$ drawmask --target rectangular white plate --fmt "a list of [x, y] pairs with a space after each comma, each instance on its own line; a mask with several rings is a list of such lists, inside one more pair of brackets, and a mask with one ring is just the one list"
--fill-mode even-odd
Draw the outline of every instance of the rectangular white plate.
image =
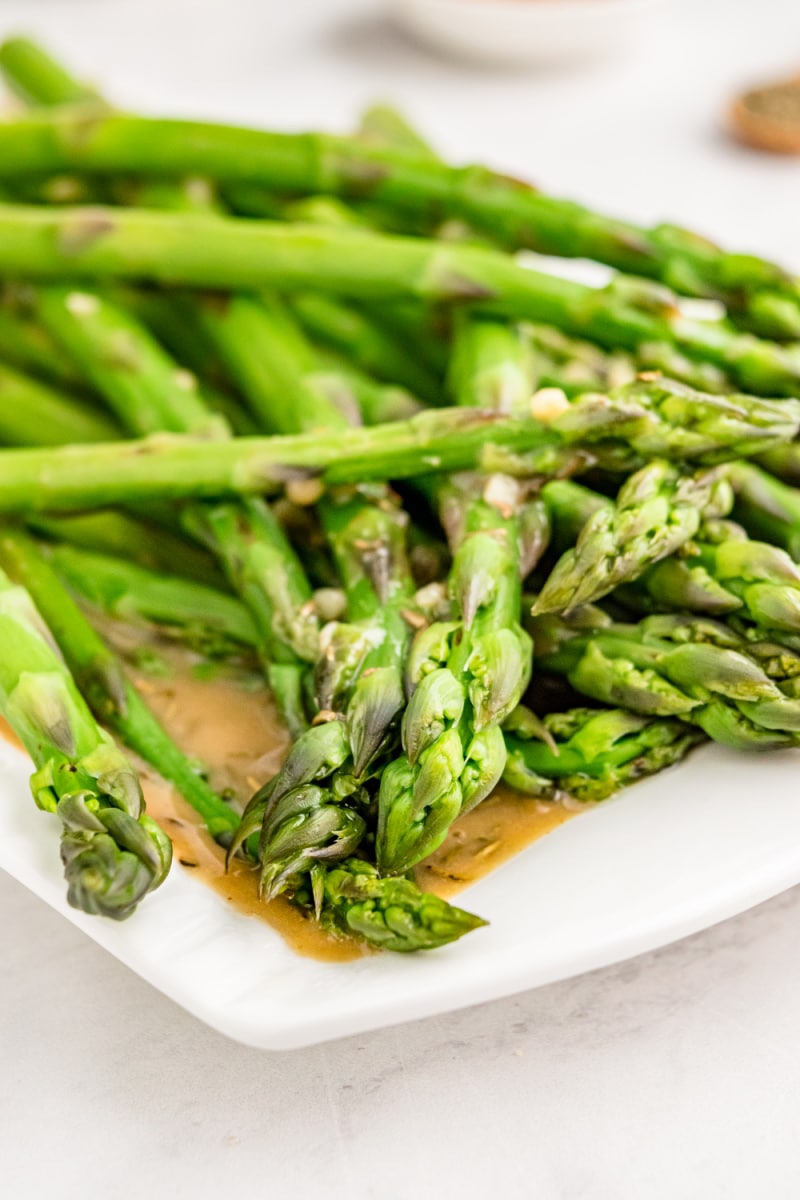
[[703, 748], [687, 763], [640, 784], [558, 828], [462, 895], [463, 905], [489, 919], [492, 924], [444, 950], [412, 956], [380, 955], [341, 964], [327, 964], [296, 956], [267, 924], [239, 914], [176, 864], [163, 888], [146, 899], [133, 918], [122, 925], [76, 912], [67, 905], [58, 854], [57, 822], [36, 809], [28, 791], [29, 764], [19, 752], [0, 743], [0, 865], [139, 975], [210, 1026], [239, 1041], [263, 1049], [289, 1049], [451, 1010], [562, 979], [645, 952], [736, 914], [800, 881], [800, 800], [797, 783], [800, 750], [744, 755], [714, 747]]

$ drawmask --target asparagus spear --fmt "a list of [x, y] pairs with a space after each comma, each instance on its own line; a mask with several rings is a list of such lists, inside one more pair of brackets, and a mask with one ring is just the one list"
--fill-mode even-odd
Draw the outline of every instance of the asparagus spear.
[[734, 518], [743, 525], [750, 535], [763, 539], [786, 550], [794, 561], [800, 562], [800, 491], [774, 477], [754, 464], [741, 462], [734, 465], [730, 476], [735, 495]]
[[20, 531], [6, 527], [0, 533], [0, 562], [5, 570], [26, 588], [49, 627], [81, 691], [99, 720], [111, 726], [125, 744], [153, 766], [163, 778], [171, 782], [202, 818], [210, 834], [224, 844], [228, 843], [238, 823], [238, 815], [217, 795], [169, 736], [126, 677], [120, 661], [88, 622], [34, 542]]
[[[322, 507], [323, 521], [347, 591], [349, 624], [335, 626], [326, 646], [317, 675], [316, 700], [322, 715], [340, 712], [345, 723], [349, 761], [337, 764], [333, 780], [303, 778], [297, 764], [315, 758], [315, 742], [325, 743], [329, 732], [322, 727], [313, 728], [291, 754], [282, 772], [255, 796], [247, 812], [244, 829], [261, 819], [259, 850], [261, 891], [268, 899], [296, 883], [295, 879], [321, 859], [343, 858], [355, 850], [365, 831], [364, 820], [351, 809], [364, 801], [362, 783], [403, 703], [402, 667], [409, 631], [399, 609], [410, 603], [413, 583], [405, 552], [405, 522], [383, 488], [376, 496], [361, 495], [348, 503], [326, 502]], [[263, 311], [253, 313], [252, 338], [242, 348], [259, 356], [257, 386], [248, 390], [253, 400], [258, 396], [263, 424], [278, 431], [340, 429], [346, 419], [318, 387], [309, 387], [314, 355], [290, 315], [277, 301], [271, 301]], [[235, 298], [224, 321], [241, 309], [241, 302]], [[268, 335], [259, 342], [259, 321]], [[263, 313], [272, 324], [271, 331], [263, 327]], [[287, 777], [295, 782], [288, 792], [283, 785]], [[345, 797], [351, 798], [348, 807], [340, 806]]]
[[158, 432], [192, 432], [199, 436], [214, 438], [226, 436], [228, 427], [216, 414], [210, 413], [199, 392], [195, 377], [177, 365], [135, 319], [99, 294], [62, 285], [52, 285], [33, 294], [36, 317], [49, 334], [67, 352], [128, 429], [140, 435]]
[[[629, 471], [649, 458], [662, 457], [676, 461], [693, 461], [709, 465], [763, 453], [769, 441], [773, 446], [792, 439], [798, 402], [791, 400], [771, 400], [740, 394], [722, 396], [703, 393], [667, 379], [639, 380], [605, 394], [583, 393], [570, 403], [557, 390], [545, 389], [532, 399], [531, 410], [563, 437], [589, 446], [616, 436], [621, 451], [626, 445], [630, 452], [620, 457], [615, 469], [612, 458], [603, 457], [601, 465], [605, 470]], [[537, 462], [493, 453], [483, 464], [523, 476], [537, 473]]]
[[66, 544], [56, 544], [48, 549], [47, 558], [73, 591], [108, 615], [134, 625], [144, 625], [168, 636], [179, 638], [203, 654], [222, 657], [258, 647], [258, 634], [250, 612], [238, 599], [203, 583], [151, 570], [121, 558], [90, 551]]
[[703, 519], [725, 516], [732, 503], [732, 493], [719, 468], [684, 476], [668, 463], [656, 461], [631, 476], [621, 488], [614, 505], [598, 507], [583, 526], [574, 547], [562, 555], [540, 592], [533, 609], [534, 615], [557, 611], [568, 611], [603, 597], [623, 583], [636, 579], [650, 565], [670, 556], [696, 534]]
[[242, 294], [226, 297], [210, 296], [196, 300], [196, 310], [203, 332], [211, 340], [246, 399], [261, 428], [278, 433], [320, 430], [339, 431], [359, 421], [360, 414], [348, 380], [340, 377], [330, 389], [319, 371], [315, 354], [279, 297], [263, 294], [257, 298]]
[[653, 774], [681, 760], [703, 735], [677, 719], [638, 715], [618, 709], [603, 710], [579, 708], [562, 713], [548, 713], [541, 720], [521, 705], [505, 723], [504, 732], [508, 758], [504, 774], [505, 783], [523, 793], [551, 801], [560, 801], [569, 796], [586, 803], [601, 801], [633, 782]]
[[0, 68], [6, 80], [26, 103], [46, 107], [75, 103], [95, 102], [100, 103], [98, 94], [89, 86], [77, 80], [42, 48], [28, 38], [16, 37], [6, 40], [0, 47]]
[[196, 122], [136, 117], [98, 111], [92, 118], [84, 112], [38, 112], [5, 124], [0, 142], [0, 158], [5, 176], [74, 169], [95, 172], [186, 175], [198, 171], [225, 183], [257, 182], [280, 192], [327, 192], [348, 197], [366, 197], [404, 215], [462, 219], [513, 246], [525, 246], [546, 253], [599, 259], [619, 269], [657, 278], [687, 293], [720, 299], [772, 335], [797, 336], [800, 287], [795, 278], [774, 264], [755, 257], [724, 252], [703, 238], [667, 224], [646, 229], [597, 214], [571, 202], [557, 199], [480, 167], [455, 168], [442, 163], [427, 153], [321, 134], [280, 134]]
[[[1, 365], [0, 367], [0, 440], [11, 445], [43, 447], [62, 444], [101, 441], [118, 435], [119, 429], [110, 418], [77, 402], [73, 397]], [[163, 527], [159, 528], [119, 513], [105, 513], [69, 518], [55, 524], [40, 520], [39, 527], [53, 533], [101, 548], [119, 550], [151, 565], [156, 562], [174, 568], [182, 565], [191, 575], [219, 583], [220, 576], [199, 549], [175, 537]], [[149, 515], [158, 519], [167, 515], [153, 508]]]
[[316, 673], [316, 699], [326, 723], [315, 725], [294, 745], [281, 772], [252, 798], [236, 840], [238, 845], [260, 826], [261, 891], [269, 898], [296, 884], [299, 876], [318, 861], [346, 857], [356, 849], [367, 829], [361, 813], [370, 803], [365, 784], [404, 705], [403, 670], [409, 641], [414, 587], [406, 554], [406, 516], [384, 496], [375, 501], [359, 494], [324, 504], [323, 521], [346, 589], [348, 622], [329, 627]]
[[146, 814], [138, 778], [133, 767], [92, 717], [74, 681], [54, 647], [51, 636], [28, 593], [0, 571], [0, 704], [4, 716], [21, 740], [37, 768], [30, 785], [38, 807], [58, 815], [62, 825], [61, 854], [68, 886], [68, 899], [71, 906], [117, 919], [128, 917], [145, 894], [158, 886], [165, 878], [171, 862], [171, 842]]
[[505, 750], [499, 724], [517, 704], [530, 674], [530, 645], [518, 625], [520, 582], [516, 523], [488, 504], [470, 501], [467, 510], [467, 535], [456, 553], [450, 575], [450, 589], [455, 609], [453, 622], [435, 623], [419, 634], [408, 662], [408, 682], [413, 691], [402, 724], [404, 754], [389, 765], [381, 776], [376, 852], [381, 873], [403, 874], [440, 845], [454, 819], [482, 801], [498, 782], [505, 764]]
[[688, 543], [680, 554], [649, 569], [637, 582], [635, 589], [626, 590], [621, 598], [635, 603], [643, 596], [658, 610], [688, 610], [716, 616], [732, 615], [763, 632], [800, 634], [800, 569], [786, 552], [765, 542], [751, 540], [743, 528], [730, 521], [711, 521], [702, 526], [697, 537]]
[[491, 318], [482, 318], [470, 315], [458, 321], [449, 374], [449, 388], [457, 402], [472, 407], [489, 409], [501, 413], [518, 416], [528, 413], [532, 395], [536, 389], [533, 358], [528, 341], [519, 326]]
[[332, 297], [304, 291], [292, 298], [292, 309], [309, 335], [344, 355], [362, 370], [385, 382], [398, 384], [428, 403], [436, 405], [442, 402], [442, 387], [438, 378], [418, 359], [415, 349], [405, 347], [365, 313]]
[[[385, 490], [375, 497], [360, 495], [348, 503], [326, 502], [321, 509], [348, 596], [348, 624], [333, 627], [317, 675], [316, 698], [322, 717], [341, 713], [346, 728], [338, 733], [348, 759], [335, 762], [331, 780], [319, 772], [319, 746], [325, 747], [332, 733], [324, 725], [313, 727], [295, 747], [281, 773], [252, 799], [239, 835], [241, 841], [260, 824], [259, 854], [261, 892], [269, 898], [295, 885], [297, 878], [321, 860], [345, 857], [356, 849], [366, 829], [362, 817], [352, 809], [364, 800], [362, 782], [402, 704], [402, 663], [409, 632], [398, 607], [409, 603], [413, 587], [404, 547], [404, 525]], [[208, 329], [217, 338], [217, 345], [240, 380], [265, 426], [282, 432], [336, 430], [346, 425], [346, 419], [320, 385], [312, 350], [287, 309], [272, 297], [261, 305], [236, 297]], [[303, 764], [314, 763], [312, 775], [304, 774]]]
[[423, 406], [416, 397], [403, 388], [379, 383], [334, 352], [316, 349], [316, 377], [320, 387], [326, 392], [341, 411], [346, 412], [349, 405], [354, 402], [361, 415], [361, 421], [367, 425], [383, 424], [407, 419], [420, 411]]
[[635, 625], [615, 624], [599, 610], [579, 609], [571, 622], [548, 617], [535, 619], [532, 627], [540, 669], [565, 675], [575, 690], [608, 704], [620, 706], [646, 716], [678, 717], [700, 727], [711, 739], [739, 749], [760, 749], [797, 743], [800, 732], [800, 701], [797, 697], [800, 655], [785, 645], [748, 641], [722, 622], [676, 614], [646, 618]]
[[109, 441], [120, 435], [115, 423], [103, 414], [37, 380], [0, 363], [0, 442], [6, 445], [30, 446]]
[[[204, 213], [174, 214], [136, 209], [80, 208], [51, 209], [6, 205], [0, 213], [0, 271], [21, 278], [139, 279], [198, 287], [244, 290], [272, 287], [287, 291], [310, 290], [368, 301], [417, 299], [426, 302], [473, 303], [488, 311], [553, 325], [582, 337], [634, 350], [643, 343], [669, 342], [726, 370], [739, 385], [764, 394], [794, 394], [800, 380], [800, 359], [794, 347], [785, 347], [733, 331], [723, 323], [691, 321], [681, 314], [676, 301], [668, 292], [646, 302], [619, 283], [600, 290], [527, 269], [502, 254], [481, 248], [338, 229], [253, 222]], [[1, 153], [11, 130], [27, 145], [34, 130], [5, 123], [0, 131], [0, 167], [10, 173], [15, 154], [4, 161]], [[89, 133], [80, 146], [96, 144]]]
[[[551, 475], [595, 461], [610, 469], [629, 469], [631, 448], [645, 459], [664, 453], [684, 461], [718, 461], [752, 453], [793, 436], [797, 428], [794, 401], [772, 402], [750, 398], [743, 409], [740, 397], [720, 408], [721, 398], [692, 393], [690, 401], [647, 408], [638, 394], [635, 404], [617, 396], [584, 397], [546, 427], [537, 421], [506, 418], [482, 411], [457, 408], [425, 411], [406, 421], [336, 434], [234, 439], [211, 443], [188, 437], [156, 435], [146, 440], [61, 449], [0, 451], [0, 512], [60, 512], [156, 499], [200, 498], [275, 492], [288, 480], [317, 471], [327, 485], [409, 477], [434, 471], [453, 472], [477, 467], [498, 471], [498, 450], [503, 450], [502, 466], [526, 474]], [[702, 430], [681, 427], [693, 417]]]
[[[530, 676], [531, 643], [519, 624], [523, 562], [521, 510], [524, 493], [510, 480], [491, 476], [483, 490], [472, 476], [456, 476], [436, 486], [436, 501], [454, 558], [448, 581], [453, 610], [450, 622], [436, 622], [418, 634], [407, 667], [407, 683], [412, 695], [402, 721], [403, 755], [383, 771], [378, 806], [377, 860], [382, 873], [404, 873], [439, 846], [454, 818], [484, 800], [498, 781], [505, 765], [505, 748], [498, 726], [519, 702]], [[481, 370], [486, 362], [498, 363], [498, 329], [488, 324], [473, 328], [467, 320], [459, 326], [455, 352], [457, 370], [451, 374], [459, 402], [468, 408], [476, 398], [504, 403], [504, 398]]]
[[[685, 293], [719, 299], [768, 336], [793, 337], [800, 335], [800, 282], [783, 269], [758, 257], [724, 252], [706, 239], [668, 224], [646, 229], [598, 214], [569, 201], [560, 200], [480, 167], [455, 168], [443, 163], [403, 120], [384, 112], [367, 116], [360, 136], [348, 139], [321, 134], [277, 134], [192, 122], [146, 119], [100, 111], [90, 120], [85, 112], [35, 114], [4, 127], [0, 158], [8, 175], [72, 168], [115, 172], [161, 173], [166, 163], [171, 174], [185, 175], [200, 171], [221, 181], [265, 183], [279, 191], [327, 192], [370, 199], [415, 216], [463, 219], [497, 239], [550, 254], [594, 258], [619, 269], [659, 279]], [[21, 89], [45, 105], [83, 98], [92, 94], [35, 46], [16, 40], [0, 51], [0, 64]]]
[[16, 305], [10, 306], [7, 300], [0, 307], [0, 358], [3, 362], [52, 386], [65, 388], [72, 391], [84, 386], [84, 381], [71, 359], [65, 355], [40, 326], [19, 311]]
[[432, 158], [438, 157], [430, 144], [399, 110], [385, 103], [376, 103], [367, 107], [361, 115], [356, 133], [357, 139], [365, 144], [372, 144], [385, 147], [392, 147]]
[[701, 391], [722, 394], [732, 392], [731, 382], [720, 368], [710, 363], [692, 360], [668, 342], [639, 344], [635, 354], [619, 350], [605, 351], [593, 343], [569, 337], [551, 326], [526, 325], [523, 330], [534, 358], [540, 386], [562, 386], [573, 395], [588, 390], [607, 390], [632, 382], [640, 372], [659, 372], [673, 380], [684, 383]]
[[[276, 296], [242, 296], [187, 298], [182, 306], [163, 301], [154, 318], [196, 361], [195, 342], [206, 339], [212, 343], [229, 373], [250, 402], [256, 416], [277, 432], [294, 432], [298, 427], [291, 418], [298, 406], [305, 416], [301, 427], [339, 429], [359, 415], [354, 403], [344, 395], [341, 380], [335, 397], [348, 408], [343, 415], [324, 388], [313, 376], [313, 355]], [[149, 364], [155, 377], [150, 407], [157, 429], [200, 432], [204, 415], [182, 404], [173, 418], [167, 363], [157, 344], [143, 341], [138, 330], [124, 330], [124, 314], [118, 310], [110, 316], [114, 329], [96, 328], [90, 332], [68, 326], [67, 336], [73, 348], [81, 349], [81, 334], [85, 332], [90, 341], [83, 364], [90, 373], [104, 370], [95, 353], [98, 338], [107, 344], [112, 336], [123, 360], [132, 345], [137, 353], [135, 388], [147, 386]], [[14, 43], [5, 54], [5, 69], [16, 85], [45, 105], [68, 101], [83, 88], [39, 47]], [[197, 198], [196, 187], [167, 180], [150, 184], [147, 196], [125, 196], [124, 203], [174, 211], [211, 211], [215, 200], [208, 190]], [[126, 379], [113, 370], [106, 381], [114, 393], [125, 386]], [[296, 358], [304, 358], [302, 374], [292, 370]], [[187, 388], [187, 377], [183, 371], [175, 385]], [[58, 306], [51, 318], [58, 324]], [[61, 95], [54, 81], [61, 82]]]
[[[792, 632], [797, 628], [797, 568], [784, 552], [769, 544], [749, 540], [745, 531], [731, 521], [711, 520], [703, 522], [697, 535], [686, 542], [676, 554], [646, 569], [633, 584], [617, 588], [614, 598], [637, 611], [687, 610], [718, 617], [733, 614], [746, 618], [762, 629], [779, 629]], [[574, 545], [582, 530], [599, 510], [611, 517], [614, 504], [604, 496], [568, 479], [547, 483], [540, 493], [550, 521], [553, 546], [562, 551]]]
[[424, 893], [410, 880], [397, 878], [381, 879], [373, 865], [355, 858], [350, 858], [318, 875], [317, 892], [322, 923], [333, 930], [357, 937], [378, 948], [398, 952], [429, 950], [445, 945], [486, 924], [483, 920], [428, 893]]
[[100, 511], [59, 517], [31, 514], [27, 522], [39, 535], [65, 541], [88, 550], [121, 557], [147, 568], [174, 573], [219, 588], [224, 588], [225, 580], [214, 561], [202, 548], [152, 524], [115, 510]]
[[[180, 370], [143, 327], [122, 310], [96, 293], [77, 292], [65, 287], [51, 287], [38, 293], [37, 310], [51, 333], [72, 352], [131, 433], [147, 434], [158, 430], [188, 432], [213, 441], [228, 436], [225, 420], [211, 413], [190, 376]], [[221, 562], [230, 581], [250, 609], [259, 631], [259, 654], [286, 721], [296, 731], [304, 726], [302, 694], [303, 658], [314, 659], [316, 648], [316, 620], [311, 601], [311, 592], [300, 565], [269, 508], [258, 500], [244, 500], [239, 505], [215, 504], [194, 505], [185, 513], [187, 524]]]

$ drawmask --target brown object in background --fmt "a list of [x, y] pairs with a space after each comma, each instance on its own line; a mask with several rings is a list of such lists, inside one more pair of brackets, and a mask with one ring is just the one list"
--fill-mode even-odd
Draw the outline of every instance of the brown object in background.
[[732, 106], [730, 116], [733, 131], [740, 141], [755, 148], [781, 154], [800, 154], [800, 76], [786, 81], [751, 90], [737, 97]]

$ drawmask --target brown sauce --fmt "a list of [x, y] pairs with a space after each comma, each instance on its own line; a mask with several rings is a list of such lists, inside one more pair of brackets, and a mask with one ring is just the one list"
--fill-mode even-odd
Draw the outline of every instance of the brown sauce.
[[[176, 742], [208, 767], [212, 784], [217, 790], [230, 789], [243, 805], [252, 793], [278, 770], [289, 743], [267, 689], [251, 677], [227, 668], [207, 669], [180, 648], [158, 644], [157, 652], [170, 668], [164, 677], [132, 670], [132, 680]], [[240, 912], [267, 921], [297, 953], [330, 963], [353, 960], [368, 952], [357, 943], [329, 935], [283, 897], [267, 904], [258, 898], [257, 873], [237, 860], [226, 873], [223, 853], [210, 837], [189, 805], [149, 767], [139, 763], [148, 811], [173, 841], [175, 862], [209, 887]], [[417, 881], [424, 889], [449, 899], [575, 814], [561, 805], [542, 802], [501, 786], [488, 800], [455, 823], [443, 845], [416, 870]], [[131, 641], [116, 629], [112, 639], [129, 650]], [[3, 721], [0, 734], [19, 746], [19, 741]]]
[[347, 962], [362, 956], [366, 951], [359, 943], [330, 936], [298, 908], [282, 897], [267, 903], [258, 898], [258, 873], [241, 861], [234, 861], [226, 873], [223, 853], [198, 823], [197, 815], [175, 791], [156, 776], [143, 772], [143, 784], [148, 810], [173, 841], [174, 861], [215, 892], [240, 913], [266, 921], [296, 953], [325, 962]]
[[485, 876], [529, 845], [570, 819], [576, 813], [560, 804], [544, 802], [521, 794], [501, 784], [486, 801], [455, 822], [442, 846], [418, 867], [415, 873], [418, 884], [426, 890], [448, 899]]

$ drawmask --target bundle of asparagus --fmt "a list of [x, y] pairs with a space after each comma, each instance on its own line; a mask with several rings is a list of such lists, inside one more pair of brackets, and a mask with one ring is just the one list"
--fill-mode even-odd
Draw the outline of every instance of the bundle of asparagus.
[[[124, 918], [169, 870], [170, 840], [145, 813], [137, 773], [110, 734], [171, 783], [224, 851], [252, 867], [265, 903], [282, 893], [331, 933], [395, 952], [438, 948], [484, 922], [418, 887], [412, 872], [500, 782], [550, 805], [567, 797], [589, 804], [678, 761], [703, 739], [756, 750], [800, 741], [800, 405], [800, 280], [778, 267], [669, 226], [644, 229], [548, 196], [483, 168], [451, 168], [392, 110], [370, 109], [353, 137], [283, 134], [123, 115], [28, 40], [0, 47], [0, 69], [29, 109], [0, 123], [0, 661], [0, 708], [34, 760], [33, 798], [59, 816], [70, 903]], [[221, 795], [158, 721], [108, 637], [120, 622], [152, 639], [179, 639], [193, 655], [262, 672], [293, 741], [282, 767], [249, 795]], [[521, 248], [597, 259], [617, 271], [608, 287], [594, 289], [528, 268], [513, 257]], [[723, 319], [689, 318], [684, 297], [711, 297], [726, 307]], [[554, 707], [546, 677], [561, 676], [589, 701]]]

